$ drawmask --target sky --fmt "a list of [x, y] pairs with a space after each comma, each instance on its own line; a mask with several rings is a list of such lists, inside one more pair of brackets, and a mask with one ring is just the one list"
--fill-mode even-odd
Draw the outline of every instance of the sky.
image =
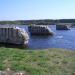
[[75, 0], [0, 0], [0, 20], [32, 20], [35, 19], [33, 20], [38, 19], [75, 19]]

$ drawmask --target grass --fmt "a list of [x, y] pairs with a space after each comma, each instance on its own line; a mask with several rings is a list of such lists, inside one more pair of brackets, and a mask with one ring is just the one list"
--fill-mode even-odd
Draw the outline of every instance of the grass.
[[59, 49], [55, 49], [39, 50], [28, 50], [13, 48], [7, 48], [1, 47], [0, 50], [0, 70], [4, 70], [9, 67], [13, 70], [16, 71], [25, 71], [29, 73], [29, 75], [75, 75], [75, 53], [74, 51]]

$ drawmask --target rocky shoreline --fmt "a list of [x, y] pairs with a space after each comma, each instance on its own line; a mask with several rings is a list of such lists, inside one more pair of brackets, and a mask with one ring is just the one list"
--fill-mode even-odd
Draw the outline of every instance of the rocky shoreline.
[[0, 75], [29, 75], [27, 72], [23, 71], [16, 71], [18, 72], [13, 71], [9, 68], [5, 69], [7, 70], [1, 71], [0, 70]]

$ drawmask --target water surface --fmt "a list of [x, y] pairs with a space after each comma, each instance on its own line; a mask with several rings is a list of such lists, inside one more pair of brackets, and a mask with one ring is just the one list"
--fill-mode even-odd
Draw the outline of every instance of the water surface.
[[25, 25], [19, 25], [20, 28], [21, 26], [21, 28], [26, 30], [28, 32], [30, 39], [29, 38], [28, 48], [33, 49], [42, 49], [55, 48], [61, 48], [68, 49], [75, 50], [75, 28], [71, 28], [70, 30], [56, 30], [56, 26], [55, 25], [53, 26], [54, 25], [49, 26], [52, 30], [54, 33], [54, 35], [52, 36], [31, 36], [28, 31], [28, 27]]

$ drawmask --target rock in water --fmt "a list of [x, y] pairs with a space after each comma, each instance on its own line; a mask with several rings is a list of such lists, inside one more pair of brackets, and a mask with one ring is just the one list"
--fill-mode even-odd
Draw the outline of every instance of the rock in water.
[[5, 25], [1, 26], [0, 27], [0, 43], [5, 43], [14, 44], [18, 44], [19, 46], [19, 44], [23, 45], [27, 45], [28, 43], [29, 36], [28, 36], [27, 32], [18, 27], [14, 26], [10, 26], [9, 24], [9, 26]]
[[69, 30], [69, 27], [66, 25], [56, 25], [56, 30]]
[[43, 25], [32, 25], [34, 26], [29, 26], [28, 29], [31, 35], [53, 35], [53, 33], [51, 29], [47, 26]]

